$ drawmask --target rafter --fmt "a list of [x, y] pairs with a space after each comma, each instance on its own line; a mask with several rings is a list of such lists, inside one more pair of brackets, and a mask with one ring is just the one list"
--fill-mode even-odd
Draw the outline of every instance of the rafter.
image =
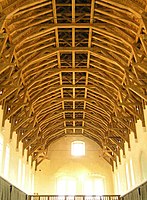
[[98, 144], [101, 148], [103, 158], [113, 167], [113, 162], [117, 164], [117, 160], [121, 161], [120, 156], [120, 148], [125, 156], [124, 142], [127, 142], [130, 147], [129, 133], [133, 131], [136, 139], [137, 136], [135, 124], [138, 119], [142, 120], [142, 125], [145, 126], [144, 108], [147, 100], [147, 83], [146, 78], [147, 70], [146, 66], [147, 62], [147, 28], [146, 5], [144, 1], [139, 1], [131, 0], [131, 4], [126, 0], [92, 0], [91, 2], [79, 0], [73, 0], [62, 3], [61, 1], [49, 0], [31, 1], [33, 0], [6, 1], [4, 0], [1, 8], [0, 27], [0, 52], [1, 56], [0, 61], [0, 102], [4, 111], [3, 116], [3, 127], [6, 119], [11, 122], [10, 138], [12, 138], [13, 132], [16, 131], [17, 137], [17, 148], [19, 145], [19, 141], [23, 141], [23, 150], [28, 149], [28, 156], [32, 155], [34, 161], [39, 165], [46, 157], [47, 148], [51, 143], [64, 136], [70, 134], [74, 135], [79, 134], [92, 140]]

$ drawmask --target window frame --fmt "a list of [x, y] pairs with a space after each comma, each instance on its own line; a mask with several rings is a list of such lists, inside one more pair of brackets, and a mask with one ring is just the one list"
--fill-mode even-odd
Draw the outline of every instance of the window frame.
[[[73, 141], [71, 144], [71, 155], [77, 157], [85, 156], [85, 142], [84, 142], [80, 140], [76, 140], [77, 141]], [[76, 149], [79, 148], [78, 150]], [[80, 146], [81, 144], [81, 148]]]

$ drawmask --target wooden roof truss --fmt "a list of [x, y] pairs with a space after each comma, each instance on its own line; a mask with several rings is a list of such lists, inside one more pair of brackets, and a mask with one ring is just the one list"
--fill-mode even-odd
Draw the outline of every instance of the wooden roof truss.
[[124, 143], [127, 142], [130, 147], [129, 135], [132, 130], [137, 139], [135, 124], [138, 119], [142, 120], [143, 127], [145, 124], [143, 110], [146, 104], [147, 98], [147, 16], [146, 12], [147, 2], [143, 0], [91, 0], [66, 0], [63, 4], [63, 0], [25, 0], [27, 1], [19, 0], [2, 0], [0, 4], [0, 52], [1, 56], [0, 65], [0, 101], [4, 110], [3, 121], [3, 127], [6, 119], [9, 119], [11, 123], [11, 131], [10, 138], [12, 138], [14, 130], [17, 134], [17, 147], [22, 140], [24, 148], [28, 150], [28, 156], [32, 155], [33, 161], [36, 160], [37, 165], [46, 158], [48, 145], [57, 139], [67, 135], [82, 135], [93, 140], [101, 146], [103, 153], [103, 157], [113, 166], [114, 160], [117, 164], [117, 156], [120, 162], [120, 150], [122, 150], [125, 156]]

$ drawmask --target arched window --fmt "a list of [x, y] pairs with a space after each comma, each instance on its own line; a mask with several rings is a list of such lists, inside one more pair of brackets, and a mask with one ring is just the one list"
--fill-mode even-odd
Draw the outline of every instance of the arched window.
[[84, 156], [85, 154], [85, 142], [81, 141], [74, 141], [73, 143], [72, 141], [71, 148], [71, 155], [76, 156]]
[[130, 189], [131, 184], [130, 183], [130, 179], [129, 166], [127, 162], [126, 164], [126, 175], [127, 185], [127, 189]]
[[118, 171], [116, 174], [116, 181], [117, 187], [116, 185], [117, 189], [117, 190], [118, 195], [121, 191], [121, 187], [120, 174]]
[[62, 177], [58, 177], [57, 182], [57, 194], [60, 195], [66, 195], [64, 194], [69, 195], [75, 195], [76, 193], [76, 182], [75, 178], [66, 176], [64, 178], [64, 176]]
[[25, 183], [26, 169], [25, 163], [23, 163], [22, 170], [22, 187], [24, 187]]
[[130, 159], [130, 168], [131, 178], [132, 186], [136, 185], [135, 184], [135, 180], [134, 171], [132, 159]]
[[145, 181], [147, 178], [147, 169], [146, 171], [147, 163], [147, 154], [145, 152], [141, 151], [140, 155], [140, 159], [141, 171], [142, 175], [141, 173], [143, 181]]
[[4, 170], [4, 176], [7, 177], [8, 177], [9, 169], [10, 153], [10, 148], [8, 144], [6, 147], [5, 155], [5, 159]]
[[83, 189], [85, 190], [83, 191], [85, 195], [103, 195], [104, 193], [104, 182], [103, 178], [99, 177], [100, 178], [96, 177], [98, 178], [93, 178], [85, 179], [84, 184], [83, 182], [84, 186], [83, 184], [84, 188]]
[[2, 165], [3, 153], [3, 138], [0, 134], [0, 173], [2, 169]]
[[22, 161], [19, 157], [18, 164], [18, 186], [20, 187], [21, 186], [21, 182], [22, 172]]

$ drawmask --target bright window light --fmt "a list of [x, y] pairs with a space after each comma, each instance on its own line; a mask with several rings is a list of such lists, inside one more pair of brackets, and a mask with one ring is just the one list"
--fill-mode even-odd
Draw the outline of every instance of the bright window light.
[[0, 135], [0, 163], [2, 160], [3, 148], [3, 139]]
[[20, 186], [21, 185], [21, 181], [22, 169], [22, 162], [20, 158], [19, 157], [18, 164], [18, 185]]
[[121, 186], [120, 175], [118, 171], [117, 176], [117, 181], [118, 193], [122, 192], [121, 191]]
[[136, 185], [135, 184], [135, 180], [134, 171], [132, 159], [130, 161], [130, 170], [131, 174], [132, 186]]
[[92, 195], [93, 193], [93, 187], [92, 180], [86, 180], [84, 184], [84, 194], [87, 195]]
[[57, 182], [57, 194], [60, 195], [75, 195], [76, 191], [76, 182], [74, 178], [70, 177], [62, 177], [58, 179]]
[[104, 182], [102, 178], [96, 178], [94, 179], [89, 179], [84, 181], [84, 194], [87, 195], [103, 195], [104, 193]]
[[71, 148], [71, 155], [76, 156], [84, 156], [85, 154], [85, 143], [81, 141], [74, 141], [73, 143], [72, 141]]
[[104, 193], [104, 183], [102, 178], [100, 178], [94, 181], [94, 194], [97, 195], [103, 195]]
[[30, 169], [29, 171], [29, 176], [28, 174], [29, 182], [28, 181], [29, 188], [29, 192], [31, 192], [31, 187], [32, 177], [32, 173]]
[[10, 148], [7, 144], [6, 148], [5, 157], [4, 171], [4, 176], [7, 177], [8, 177], [9, 167], [10, 153]]
[[130, 189], [130, 180], [129, 167], [127, 162], [126, 165], [126, 176], [128, 189]]
[[3, 152], [3, 138], [4, 137], [0, 136], [0, 173], [2, 168], [2, 164]]
[[69, 195], [75, 195], [76, 191], [76, 183], [74, 179], [69, 179], [67, 182], [67, 192], [65, 192]]
[[24, 187], [25, 183], [25, 177], [26, 173], [25, 175], [26, 171], [26, 168], [24, 163], [23, 162], [22, 175], [22, 187]]
[[64, 195], [66, 190], [66, 180], [64, 179], [60, 179], [59, 181], [58, 179], [57, 186], [57, 194], [60, 195]]
[[31, 188], [31, 192], [35, 191], [34, 190], [34, 174], [32, 174], [32, 180], [31, 185], [32, 183]]

